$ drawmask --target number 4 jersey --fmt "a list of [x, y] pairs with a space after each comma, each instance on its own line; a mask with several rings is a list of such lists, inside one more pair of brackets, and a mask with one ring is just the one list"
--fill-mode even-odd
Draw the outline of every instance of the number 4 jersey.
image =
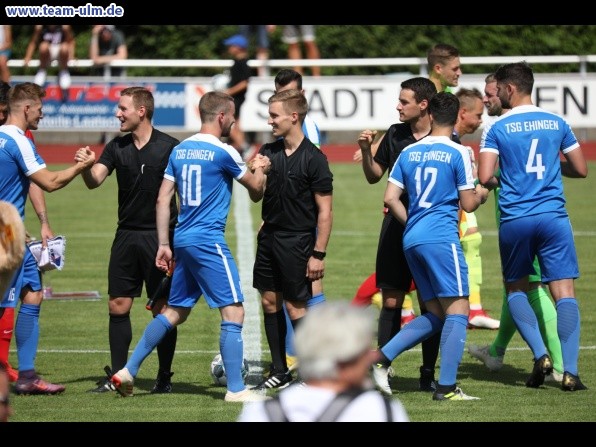
[[516, 107], [496, 120], [481, 141], [480, 152], [491, 152], [497, 154], [499, 158], [501, 189], [499, 199], [499, 206], [502, 222], [525, 216], [547, 213], [558, 213], [566, 215], [560, 164], [560, 153], [566, 153], [578, 148], [579, 144], [570, 126], [562, 117], [532, 105], [525, 105]]

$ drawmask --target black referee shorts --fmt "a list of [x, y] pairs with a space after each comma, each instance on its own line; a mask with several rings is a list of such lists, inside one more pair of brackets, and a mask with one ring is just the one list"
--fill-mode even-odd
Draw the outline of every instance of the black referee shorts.
[[390, 213], [386, 214], [382, 224], [377, 253], [376, 264], [376, 284], [379, 289], [395, 289], [403, 291], [408, 291], [411, 285], [412, 275], [404, 254], [403, 243], [403, 238], [404, 228]]
[[152, 296], [165, 274], [155, 266], [155, 259], [158, 245], [157, 230], [137, 230], [117, 229], [112, 246], [108, 272], [108, 294], [113, 297], [141, 297], [143, 284], [145, 284], [148, 297]]
[[307, 263], [312, 253], [315, 241], [315, 230], [308, 232], [292, 232], [276, 229], [263, 225], [257, 237], [257, 249], [253, 273], [253, 287], [261, 291], [269, 291], [282, 292], [285, 301], [306, 301], [312, 297], [312, 283], [306, 276]]

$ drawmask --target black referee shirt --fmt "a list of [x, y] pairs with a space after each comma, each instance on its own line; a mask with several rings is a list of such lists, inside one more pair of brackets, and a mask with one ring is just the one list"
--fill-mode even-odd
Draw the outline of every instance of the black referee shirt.
[[262, 208], [262, 218], [264, 222], [288, 231], [309, 231], [317, 228], [318, 210], [314, 196], [315, 192], [325, 193], [333, 190], [332, 182], [333, 177], [325, 154], [305, 137], [300, 145], [292, 155], [286, 156], [283, 139], [279, 139], [274, 142], [263, 145], [259, 152], [271, 159], [271, 169], [267, 177], [267, 181]]
[[[180, 141], [154, 128], [148, 143], [140, 150], [134, 145], [131, 133], [115, 138], [108, 143], [98, 161], [107, 167], [110, 175], [116, 170], [118, 189], [118, 226], [125, 229], [140, 230], [149, 230], [156, 229], [156, 203], [158, 194], [171, 151]], [[172, 229], [177, 221], [177, 208], [174, 194], [171, 204], [171, 218], [170, 225]]]

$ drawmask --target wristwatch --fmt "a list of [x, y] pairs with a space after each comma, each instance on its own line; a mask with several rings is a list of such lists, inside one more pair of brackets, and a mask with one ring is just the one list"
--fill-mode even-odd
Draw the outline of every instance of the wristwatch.
[[315, 259], [322, 260], [325, 258], [326, 254], [326, 252], [319, 251], [315, 250], [313, 250], [312, 255]]

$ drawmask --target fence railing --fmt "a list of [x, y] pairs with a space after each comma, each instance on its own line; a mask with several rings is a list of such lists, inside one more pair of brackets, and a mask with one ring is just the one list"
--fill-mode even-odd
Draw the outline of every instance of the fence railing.
[[[313, 66], [328, 67], [335, 66], [352, 67], [375, 66], [388, 66], [405, 67], [417, 65], [421, 75], [427, 75], [427, 63], [426, 58], [418, 57], [410, 57], [406, 58], [368, 58], [320, 59], [293, 59], [249, 60], [249, 66], [255, 68], [263, 66], [270, 68], [280, 68], [294, 66]], [[567, 55], [537, 56], [528, 55], [524, 56], [493, 56], [461, 57], [460, 61], [462, 65], [499, 65], [523, 60], [533, 65], [538, 64], [578, 64], [578, 73], [585, 75], [588, 71], [588, 63], [596, 63], [596, 55]], [[204, 60], [198, 59], [127, 59], [110, 62], [112, 67], [128, 67], [203, 68], [227, 68], [232, 66], [233, 60], [215, 59]], [[93, 62], [89, 59], [75, 59], [68, 62], [70, 67], [93, 67]], [[9, 67], [19, 68], [24, 66], [22, 59], [13, 59], [8, 61]], [[30, 60], [29, 67], [35, 68], [39, 66], [39, 60]], [[53, 65], [57, 65], [54, 60]]]

